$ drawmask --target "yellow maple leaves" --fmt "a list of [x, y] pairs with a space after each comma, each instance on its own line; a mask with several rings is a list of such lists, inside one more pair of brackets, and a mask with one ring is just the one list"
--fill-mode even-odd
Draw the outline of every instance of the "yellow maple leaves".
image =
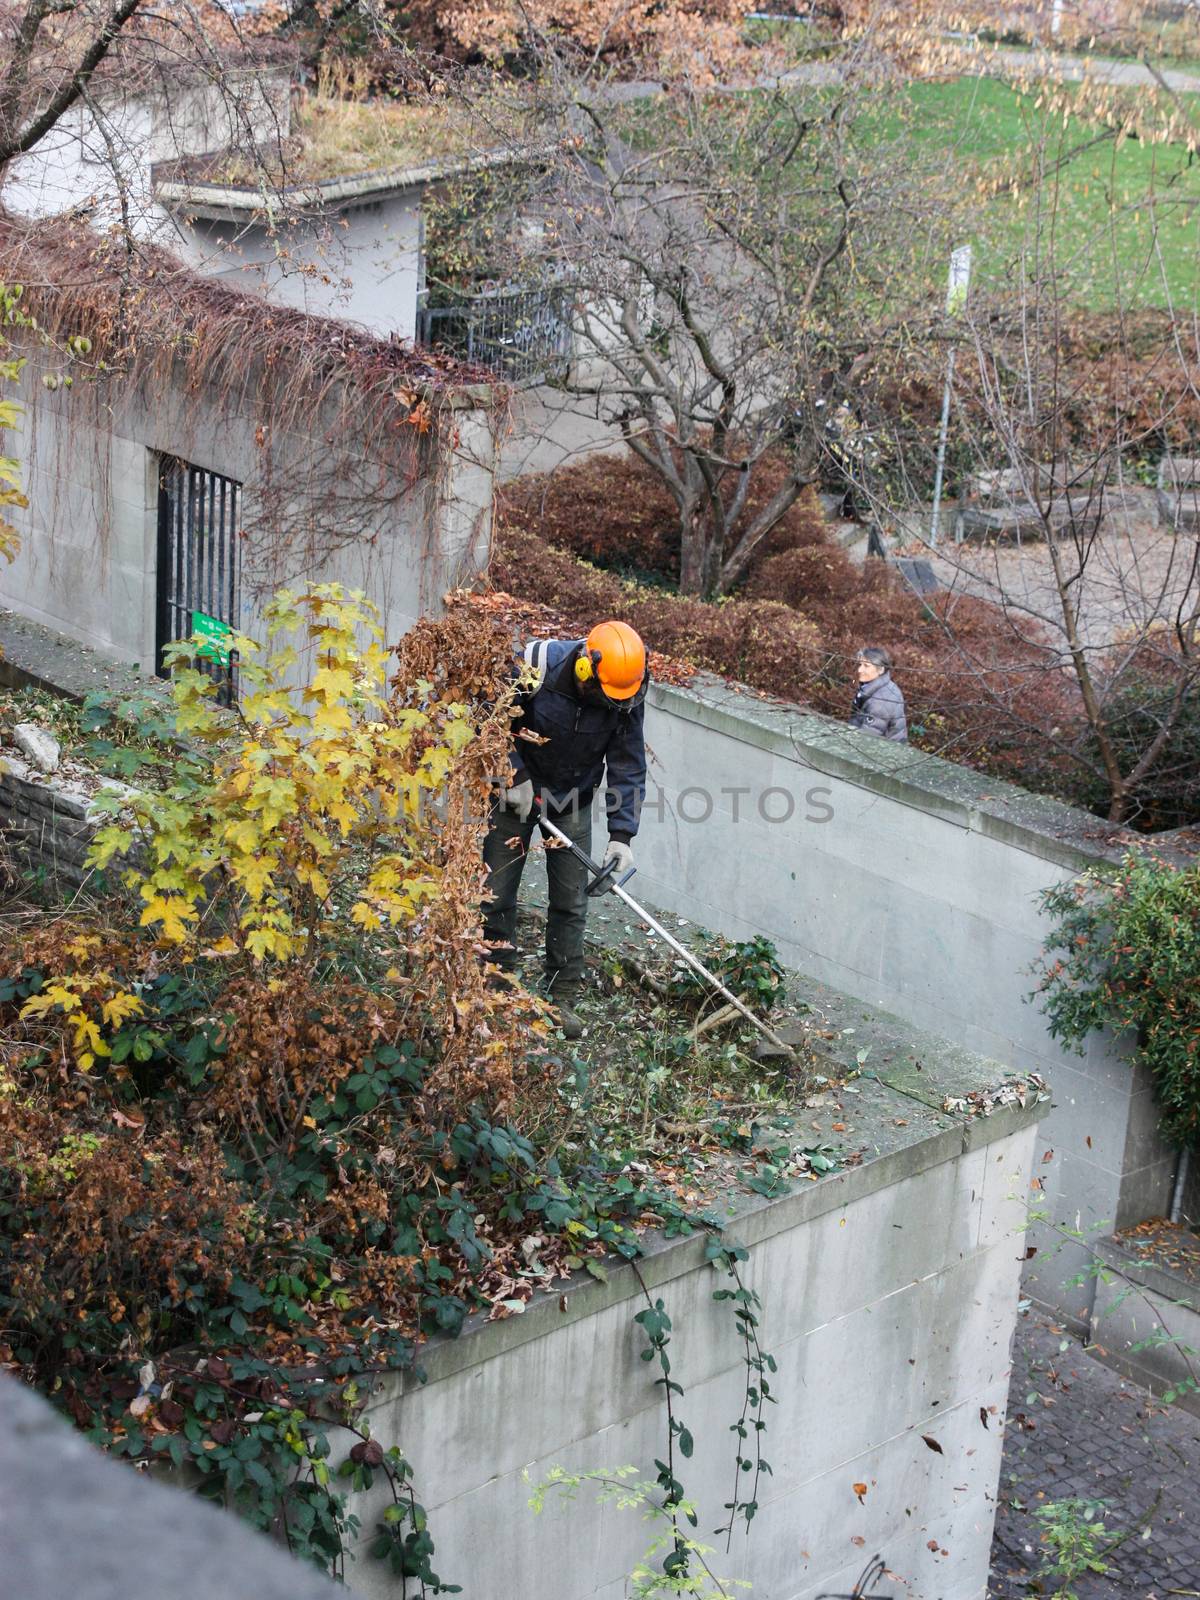
[[[408, 922], [438, 893], [439, 871], [430, 806], [423, 804], [445, 785], [476, 732], [462, 705], [393, 706], [385, 695], [387, 657], [376, 613], [363, 594], [319, 584], [303, 592], [282, 591], [263, 611], [267, 644], [238, 634], [242, 698], [237, 731], [214, 703], [212, 681], [187, 665], [194, 648], [180, 647], [174, 688], [178, 727], [214, 750], [210, 780], [189, 777], [164, 795], [146, 795], [137, 812], [150, 861], [131, 871], [144, 903], [140, 921], [172, 945], [195, 940], [209, 959], [236, 952], [263, 963], [303, 956], [319, 933], [345, 917], [366, 936]], [[132, 849], [135, 831], [112, 827], [98, 834], [92, 857], [102, 865]], [[295, 672], [307, 661], [307, 678], [299, 687], [280, 682], [280, 672]], [[298, 644], [276, 645], [280, 634], [294, 635]]]
[[189, 925], [197, 918], [194, 904], [183, 896], [155, 893], [151, 883], [143, 887], [145, 902], [139, 920], [142, 927], [159, 926], [165, 939], [171, 943], [181, 943], [188, 937]]
[[23, 1003], [21, 1018], [48, 1018], [52, 1012], [60, 1012], [68, 1023], [76, 1065], [84, 1072], [90, 1071], [98, 1058], [111, 1056], [111, 1044], [104, 1038], [103, 1026], [114, 1036], [126, 1022], [144, 1012], [143, 1001], [136, 995], [117, 986], [111, 974], [105, 971], [95, 971], [85, 975], [69, 975], [51, 981]]

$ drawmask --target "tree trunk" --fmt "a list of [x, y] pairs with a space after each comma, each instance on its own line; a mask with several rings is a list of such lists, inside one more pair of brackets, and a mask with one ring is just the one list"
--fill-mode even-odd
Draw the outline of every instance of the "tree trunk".
[[691, 597], [700, 598], [705, 594], [707, 559], [707, 541], [703, 515], [694, 511], [682, 513], [680, 521], [681, 533], [679, 590], [681, 594]]

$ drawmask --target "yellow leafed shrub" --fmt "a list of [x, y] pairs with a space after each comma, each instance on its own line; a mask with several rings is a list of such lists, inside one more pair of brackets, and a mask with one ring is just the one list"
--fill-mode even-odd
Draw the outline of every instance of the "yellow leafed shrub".
[[[128, 874], [142, 899], [141, 923], [174, 944], [202, 940], [214, 954], [244, 953], [257, 960], [287, 960], [315, 949], [328, 919], [345, 917], [368, 933], [406, 923], [440, 891], [442, 842], [431, 808], [475, 733], [464, 704], [430, 699], [426, 705], [401, 704], [387, 695], [383, 638], [374, 610], [362, 596], [323, 584], [300, 594], [282, 591], [264, 610], [268, 644], [239, 634], [230, 643], [239, 652], [241, 692], [236, 732], [215, 699], [215, 680], [190, 663], [200, 642], [176, 646], [175, 695], [181, 734], [213, 750], [210, 776], [198, 785], [192, 778], [163, 794], [148, 794], [135, 804], [148, 861]], [[117, 822], [98, 832], [93, 862], [102, 868], [132, 848], [139, 833]], [[300, 659], [304, 648], [313, 665], [299, 690], [280, 680]]]

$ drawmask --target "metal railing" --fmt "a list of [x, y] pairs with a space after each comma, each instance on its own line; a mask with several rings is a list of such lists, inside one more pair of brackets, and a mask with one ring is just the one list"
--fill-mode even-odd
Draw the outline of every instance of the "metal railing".
[[442, 346], [469, 361], [493, 368], [517, 384], [532, 385], [560, 374], [569, 363], [572, 345], [570, 296], [564, 285], [526, 286], [502, 285], [479, 293], [456, 304], [436, 306], [422, 305], [418, 307], [416, 332], [418, 343]]

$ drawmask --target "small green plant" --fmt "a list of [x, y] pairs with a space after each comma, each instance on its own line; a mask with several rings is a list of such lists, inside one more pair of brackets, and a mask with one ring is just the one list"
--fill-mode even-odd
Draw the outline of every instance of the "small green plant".
[[1078, 1600], [1072, 1585], [1085, 1574], [1104, 1575], [1109, 1569], [1104, 1557], [1114, 1544], [1102, 1519], [1106, 1503], [1078, 1498], [1067, 1498], [1046, 1503], [1035, 1510], [1034, 1515], [1041, 1528], [1041, 1542], [1045, 1550], [1040, 1576], [1044, 1585], [1044, 1592], [1055, 1600]]
[[[706, 963], [732, 992], [744, 998], [752, 1005], [766, 1010], [781, 1000], [784, 992], [785, 972], [776, 947], [771, 940], [760, 934], [748, 940], [736, 942], [719, 939], [715, 941]], [[680, 980], [681, 987], [689, 989], [695, 988], [707, 995], [709, 991], [703, 981], [689, 970]]]
[[630, 1575], [630, 1594], [638, 1600], [657, 1600], [661, 1596], [688, 1595], [704, 1600], [729, 1600], [734, 1590], [750, 1588], [744, 1581], [718, 1578], [708, 1563], [713, 1548], [680, 1532], [678, 1521], [680, 1515], [693, 1527], [696, 1522], [695, 1506], [681, 1497], [665, 1505], [656, 1498], [658, 1485], [637, 1479], [637, 1467], [629, 1465], [572, 1473], [555, 1465], [543, 1480], [533, 1485], [529, 1505], [535, 1514], [541, 1514], [549, 1494], [573, 1501], [584, 1484], [593, 1487], [597, 1504], [641, 1512], [643, 1520], [664, 1525]]
[[1091, 1033], [1106, 1027], [1136, 1033], [1135, 1061], [1150, 1069], [1164, 1114], [1164, 1130], [1182, 1145], [1200, 1145], [1200, 866], [1178, 870], [1150, 854], [1130, 853], [1115, 871], [1094, 871], [1044, 892], [1041, 902], [1054, 921], [1036, 990], [1054, 1038], [1080, 1051]]
[[206, 762], [178, 731], [173, 701], [159, 689], [141, 689], [127, 695], [116, 695], [106, 691], [94, 691], [85, 697], [79, 714], [80, 754], [104, 774], [126, 781], [145, 781], [158, 775], [177, 778], [184, 769], [198, 779]]
[[49, 731], [67, 749], [108, 777], [142, 783], [177, 779], [182, 771], [193, 771], [197, 778], [210, 763], [208, 756], [178, 734], [172, 702], [164, 686], [119, 694], [106, 690], [92, 690], [80, 703], [49, 690], [29, 686], [0, 691], [0, 726], [33, 721]]

